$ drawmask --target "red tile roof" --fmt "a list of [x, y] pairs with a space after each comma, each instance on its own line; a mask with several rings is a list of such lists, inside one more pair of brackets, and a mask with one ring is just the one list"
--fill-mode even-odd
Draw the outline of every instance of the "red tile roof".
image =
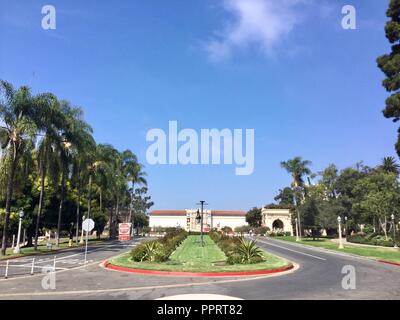
[[[150, 216], [183, 216], [187, 215], [186, 210], [156, 210], [149, 213]], [[237, 216], [244, 217], [246, 216], [246, 212], [242, 211], [238, 211], [218, 210], [212, 210], [211, 213], [212, 216]]]
[[211, 210], [212, 216], [239, 216], [244, 217], [246, 216], [246, 212], [242, 211], [236, 211], [218, 210]]
[[185, 210], [156, 210], [149, 213], [150, 216], [186, 216], [186, 214], [187, 214]]

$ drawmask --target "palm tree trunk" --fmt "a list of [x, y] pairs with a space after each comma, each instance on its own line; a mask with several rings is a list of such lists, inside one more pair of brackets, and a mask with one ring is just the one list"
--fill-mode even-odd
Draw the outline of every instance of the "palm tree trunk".
[[41, 184], [40, 194], [38, 207], [38, 211], [36, 219], [35, 234], [35, 239], [34, 250], [37, 250], [38, 242], [38, 234], [39, 230], [40, 218], [42, 214], [43, 206], [44, 195], [45, 171], [44, 167], [45, 168], [44, 159], [40, 160], [40, 172], [41, 180], [40, 184]]
[[109, 239], [112, 239], [112, 228], [113, 222], [112, 224], [113, 216], [113, 207], [110, 207], [109, 210]]
[[77, 198], [77, 203], [76, 220], [76, 245], [78, 245], [79, 231], [80, 213], [80, 186], [81, 184], [79, 170], [78, 171], [78, 182], [77, 191], [78, 195]]
[[7, 184], [6, 203], [5, 212], [5, 220], [3, 230], [2, 242], [1, 253], [2, 256], [5, 256], [6, 254], [8, 235], [8, 230], [10, 218], [11, 209], [11, 205], [13, 193], [14, 185], [14, 180], [17, 163], [18, 154], [16, 148], [14, 144], [13, 157], [10, 169], [10, 171]]
[[[85, 219], [90, 219], [91, 207], [91, 196], [92, 180], [92, 174], [90, 174], [89, 177], [88, 195], [88, 209], [87, 218]], [[85, 231], [89, 234], [90, 234], [89, 231]]]
[[59, 209], [58, 215], [57, 234], [57, 247], [59, 247], [60, 237], [61, 222], [63, 205], [65, 184], [65, 172], [64, 169], [62, 173], [61, 190]]

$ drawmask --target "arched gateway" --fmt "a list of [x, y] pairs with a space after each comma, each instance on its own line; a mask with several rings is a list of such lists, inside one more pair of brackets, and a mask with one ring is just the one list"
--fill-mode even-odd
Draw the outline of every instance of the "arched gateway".
[[293, 236], [293, 231], [291, 219], [291, 214], [289, 209], [274, 209], [262, 208], [262, 225], [267, 227], [271, 230], [281, 230], [284, 232], [290, 232]]

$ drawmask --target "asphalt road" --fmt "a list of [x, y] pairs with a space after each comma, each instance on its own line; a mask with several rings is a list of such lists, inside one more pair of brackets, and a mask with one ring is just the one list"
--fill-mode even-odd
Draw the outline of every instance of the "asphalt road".
[[[298, 269], [283, 275], [275, 276], [240, 277], [230, 278], [204, 278], [151, 276], [122, 273], [103, 269], [98, 263], [103, 260], [127, 250], [129, 246], [134, 246], [135, 242], [121, 244], [117, 242], [103, 244], [91, 249], [88, 256], [93, 262], [85, 267], [77, 265], [66, 270], [58, 270], [56, 274], [56, 290], [46, 290], [42, 288], [43, 275], [39, 274], [29, 277], [0, 280], [0, 299], [154, 299], [184, 294], [215, 294], [247, 299], [400, 299], [400, 267], [385, 264], [361, 258], [327, 252], [320, 249], [305, 247], [290, 243], [269, 239], [259, 240], [259, 245], [264, 249], [298, 264]], [[343, 278], [347, 275], [342, 273], [343, 267], [354, 269], [355, 273], [355, 289], [344, 289], [342, 285]], [[66, 260], [72, 258], [76, 259], [81, 258], [81, 253], [77, 252], [77, 256], [70, 257], [71, 252], [63, 253]]]

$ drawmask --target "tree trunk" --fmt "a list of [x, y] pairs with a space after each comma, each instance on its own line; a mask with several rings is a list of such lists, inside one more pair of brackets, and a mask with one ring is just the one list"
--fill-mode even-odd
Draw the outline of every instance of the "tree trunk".
[[77, 199], [77, 203], [76, 220], [76, 245], [78, 245], [79, 234], [80, 216], [80, 175], [78, 171], [78, 182], [77, 192], [78, 194]]
[[2, 244], [1, 251], [1, 255], [4, 256], [6, 255], [7, 244], [8, 238], [8, 230], [10, 218], [11, 209], [11, 205], [13, 193], [14, 185], [14, 180], [17, 163], [17, 158], [18, 160], [16, 147], [14, 144], [13, 157], [11, 165], [7, 185], [6, 201], [5, 214], [5, 220], [3, 229]]
[[35, 239], [34, 250], [37, 250], [38, 242], [38, 234], [39, 230], [40, 218], [42, 214], [44, 197], [45, 169], [45, 167], [44, 160], [40, 160], [40, 172], [41, 180], [40, 184], [41, 184], [40, 194], [38, 207], [38, 211], [36, 219], [35, 234]]
[[100, 188], [99, 205], [100, 211], [101, 213], [102, 211], [102, 188]]
[[59, 247], [60, 237], [61, 222], [63, 205], [65, 184], [65, 174], [64, 169], [62, 173], [61, 187], [61, 191], [59, 209], [58, 215], [57, 234], [57, 247]]
[[379, 217], [379, 222], [380, 226], [382, 229], [384, 233], [386, 241], [387, 240], [388, 240], [386, 227], [387, 223], [386, 220], [386, 216], [385, 219], [383, 223], [382, 222], [382, 221]]
[[112, 229], [113, 221], [112, 223], [113, 217], [113, 207], [110, 207], [109, 210], [109, 239], [112, 239]]

